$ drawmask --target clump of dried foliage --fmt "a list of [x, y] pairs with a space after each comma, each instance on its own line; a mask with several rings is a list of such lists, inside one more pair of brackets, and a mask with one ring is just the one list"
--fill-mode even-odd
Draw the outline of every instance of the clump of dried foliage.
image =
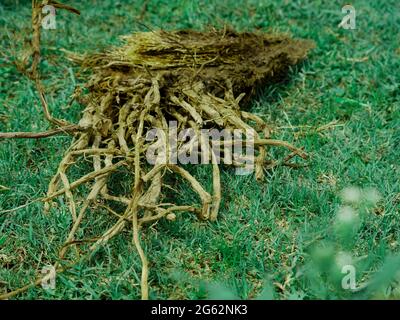
[[[283, 141], [271, 139], [268, 125], [258, 116], [247, 111], [245, 107], [257, 87], [267, 85], [283, 77], [291, 66], [304, 59], [313, 45], [310, 41], [293, 39], [287, 36], [258, 33], [239, 33], [229, 30], [213, 30], [209, 32], [185, 31], [153, 31], [137, 33], [124, 37], [124, 45], [98, 54], [83, 55], [69, 54], [70, 58], [91, 74], [84, 91], [77, 99], [85, 106], [79, 125], [74, 125], [55, 119], [50, 115], [37, 71], [39, 55], [40, 32], [36, 15], [40, 15], [40, 4], [34, 5], [34, 60], [33, 73], [47, 118], [58, 127], [51, 131], [33, 137], [42, 137], [66, 131], [74, 135], [73, 143], [66, 153], [49, 185], [47, 195], [43, 199], [48, 210], [52, 200], [63, 195], [68, 201], [72, 219], [71, 230], [59, 255], [62, 262], [79, 242], [76, 235], [89, 208], [100, 206], [116, 218], [114, 225], [93, 240], [89, 250], [96, 249], [126, 228], [132, 228], [133, 241], [142, 262], [142, 299], [148, 299], [148, 262], [140, 241], [139, 233], [143, 225], [165, 218], [175, 220], [177, 212], [193, 212], [199, 219], [212, 221], [217, 218], [222, 194], [220, 179], [220, 167], [216, 161], [215, 146], [210, 146], [207, 141], [202, 141], [207, 147], [207, 156], [212, 168], [213, 188], [209, 193], [197, 179], [180, 164], [156, 161], [151, 165], [146, 158], [146, 152], [152, 143], [145, 139], [147, 132], [154, 128], [160, 128], [168, 138], [168, 122], [176, 121], [178, 130], [191, 129], [199, 134], [198, 139], [202, 139], [200, 129], [251, 130], [254, 134], [252, 142], [256, 148], [255, 159], [255, 176], [258, 181], [263, 179], [265, 169], [276, 164], [268, 155], [268, 146], [283, 146], [291, 151], [286, 160], [294, 156], [307, 157], [303, 151]], [[165, 178], [169, 175], [188, 182], [192, 189], [186, 192], [195, 192], [200, 200], [199, 204], [176, 205], [165, 193]], [[121, 167], [125, 167], [133, 176], [130, 194], [116, 194], [115, 190], [109, 190], [112, 177]], [[73, 182], [68, 173], [71, 166], [78, 164], [88, 158], [92, 158], [92, 170]], [[84, 184], [90, 189], [80, 206], [76, 200], [76, 190]], [[7, 134], [16, 137], [30, 137], [25, 133]], [[66, 269], [59, 261], [56, 266], [59, 270]], [[115, 204], [123, 210], [116, 213]], [[168, 139], [162, 142], [168, 147]], [[181, 152], [191, 151], [184, 148]]]

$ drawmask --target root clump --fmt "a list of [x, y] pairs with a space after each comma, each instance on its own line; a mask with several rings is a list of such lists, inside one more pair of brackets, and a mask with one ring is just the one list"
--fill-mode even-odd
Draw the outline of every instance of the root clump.
[[[65, 259], [72, 247], [77, 246], [80, 242], [76, 235], [89, 208], [100, 207], [115, 218], [115, 224], [93, 240], [89, 250], [94, 250], [126, 228], [132, 228], [132, 241], [137, 249], [143, 265], [141, 284], [143, 300], [148, 298], [148, 262], [144, 251], [141, 246], [139, 233], [142, 226], [166, 218], [169, 222], [179, 218], [179, 212], [194, 213], [199, 219], [214, 221], [217, 217], [222, 196], [219, 161], [227, 154], [226, 147], [250, 143], [254, 148], [254, 156], [251, 160], [257, 181], [263, 180], [264, 170], [278, 163], [268, 156], [268, 146], [281, 146], [289, 149], [290, 153], [285, 161], [295, 156], [307, 157], [303, 151], [283, 141], [271, 139], [268, 125], [258, 116], [247, 111], [246, 107], [257, 87], [268, 85], [285, 76], [289, 67], [304, 59], [313, 45], [311, 41], [291, 39], [287, 36], [256, 33], [239, 33], [229, 30], [208, 32], [184, 31], [168, 32], [164, 31], [144, 32], [124, 37], [125, 45], [102, 53], [83, 56], [71, 54], [70, 58], [91, 74], [84, 93], [77, 98], [85, 107], [74, 141], [61, 162], [57, 172], [50, 182], [45, 202], [48, 210], [52, 200], [64, 194], [68, 202], [72, 219], [72, 226], [65, 245], [60, 252], [60, 259]], [[183, 157], [193, 152], [196, 146], [200, 146], [202, 159], [211, 166], [213, 186], [210, 192], [180, 163], [172, 160], [172, 150], [176, 151], [175, 157]], [[164, 192], [168, 186], [165, 182], [167, 175], [186, 182], [198, 196], [199, 204], [178, 205]], [[116, 194], [116, 190], [111, 190], [110, 180], [123, 166], [133, 176], [129, 194]], [[216, 143], [208, 141], [202, 133], [204, 129], [209, 130], [251, 132], [250, 136], [234, 135], [229, 139]], [[73, 182], [69, 175], [69, 169], [73, 164], [77, 165], [88, 158], [92, 159], [92, 170]], [[196, 135], [190, 142], [177, 140], [175, 145], [171, 145], [171, 123], [175, 123], [177, 132], [190, 129]], [[76, 190], [85, 184], [89, 190], [84, 200], [78, 206]], [[229, 162], [233, 166], [240, 167], [249, 163], [239, 157]], [[149, 134], [156, 127], [159, 133], [157, 143], [148, 139]], [[158, 154], [149, 152], [156, 146], [163, 146]]]

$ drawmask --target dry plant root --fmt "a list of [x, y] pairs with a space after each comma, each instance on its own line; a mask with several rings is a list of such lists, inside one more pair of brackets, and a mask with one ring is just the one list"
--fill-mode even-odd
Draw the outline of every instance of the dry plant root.
[[[246, 142], [242, 137], [211, 144], [201, 133], [201, 129], [234, 131], [238, 130], [254, 132], [249, 142], [255, 146], [255, 177], [261, 181], [264, 177], [269, 147], [284, 147], [292, 153], [285, 160], [298, 156], [305, 159], [307, 155], [304, 151], [284, 141], [271, 139], [269, 126], [260, 117], [243, 110], [257, 87], [269, 84], [286, 74], [289, 66], [305, 58], [313, 44], [305, 40], [294, 40], [286, 36], [234, 32], [224, 30], [207, 32], [184, 31], [170, 32], [163, 31], [139, 33], [124, 37], [125, 45], [103, 53], [86, 56], [71, 55], [71, 59], [91, 73], [87, 86], [88, 92], [81, 100], [87, 102], [72, 145], [63, 158], [55, 175], [51, 181], [45, 199], [47, 209], [51, 208], [51, 201], [60, 196], [66, 196], [71, 213], [72, 228], [59, 254], [60, 260], [65, 259], [70, 249], [75, 248], [83, 241], [75, 237], [90, 207], [96, 206], [116, 220], [115, 224], [92, 241], [89, 251], [95, 250], [127, 228], [132, 227], [132, 243], [136, 248], [142, 263], [141, 291], [142, 299], [149, 299], [148, 277], [149, 273], [146, 251], [141, 242], [140, 232], [143, 226], [164, 219], [174, 221], [180, 212], [194, 213], [200, 220], [213, 221], [217, 219], [223, 192], [220, 181], [220, 168], [217, 155], [228, 155], [227, 147]], [[202, 155], [212, 170], [212, 190], [208, 191], [181, 163], [172, 161], [170, 152], [173, 148], [168, 138], [171, 133], [171, 122], [176, 123], [176, 131], [188, 129], [195, 131], [197, 141], [202, 147]], [[164, 182], [168, 175], [187, 183], [200, 200], [198, 204], [178, 205], [166, 197], [165, 189], [169, 187]], [[133, 175], [130, 194], [110, 194], [112, 176], [123, 166]], [[164, 162], [159, 154], [149, 160], [148, 153], [156, 143], [145, 138], [153, 128], [158, 128], [161, 134], [157, 143], [165, 146]], [[88, 158], [92, 159], [93, 170], [74, 181], [68, 176], [71, 165], [76, 165]], [[83, 185], [88, 186], [90, 191], [81, 205], [76, 202], [76, 190]], [[196, 143], [186, 144], [178, 140], [178, 156], [192, 152]], [[44, 107], [47, 120], [59, 125], [66, 126], [64, 122], [52, 118]], [[113, 202], [125, 208], [122, 212], [118, 212], [112, 207]], [[229, 165], [240, 166], [241, 162], [234, 158]], [[8, 293], [0, 298], [9, 298], [14, 294]]]
[[79, 126], [71, 124], [64, 120], [57, 119], [52, 116], [50, 112], [46, 97], [45, 90], [40, 77], [39, 66], [41, 58], [40, 42], [41, 36], [42, 8], [46, 5], [51, 5], [59, 9], [63, 9], [76, 14], [80, 14], [79, 10], [67, 5], [51, 0], [45, 0], [41, 1], [37, 0], [32, 0], [32, 28], [31, 51], [32, 63], [29, 70], [23, 65], [16, 64], [17, 69], [30, 78], [35, 84], [36, 89], [38, 93], [40, 102], [42, 106], [43, 112], [46, 119], [52, 126], [56, 126], [57, 128], [48, 131], [36, 133], [32, 132], [14, 132], [0, 133], [0, 139], [11, 138], [29, 138], [38, 139], [45, 138], [63, 133], [71, 134], [80, 130]]

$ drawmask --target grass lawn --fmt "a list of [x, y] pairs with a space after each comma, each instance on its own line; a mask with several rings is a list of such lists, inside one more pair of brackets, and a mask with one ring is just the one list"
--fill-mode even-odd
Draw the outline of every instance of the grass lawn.
[[[121, 42], [117, 36], [148, 28], [166, 30], [189, 28], [202, 30], [227, 25], [241, 31], [257, 30], [287, 32], [296, 37], [313, 39], [317, 45], [306, 62], [291, 70], [289, 82], [261, 89], [250, 109], [271, 124], [274, 137], [304, 147], [311, 157], [306, 166], [296, 169], [281, 166], [269, 171], [265, 183], [257, 184], [253, 176], [237, 176], [229, 167], [222, 170], [223, 200], [218, 221], [214, 223], [201, 222], [191, 215], [182, 214], [175, 222], [161, 221], [143, 230], [142, 242], [150, 262], [150, 297], [154, 299], [190, 299], [236, 297], [244, 299], [309, 299], [400, 298], [399, 256], [400, 212], [400, 2], [396, 0], [376, 1], [356, 0], [351, 3], [357, 11], [355, 31], [337, 27], [343, 16], [340, 8], [346, 3], [324, 0], [223, 0], [150, 0], [141, 20], [142, 1], [87, 0], [67, 2], [82, 11], [80, 17], [59, 10], [56, 30], [43, 30], [41, 70], [48, 93], [49, 104], [55, 116], [78, 123], [82, 107], [76, 103], [67, 105], [76, 85], [84, 83], [85, 78], [74, 65], [67, 60], [61, 48], [80, 53], [98, 51]], [[40, 201], [12, 213], [0, 213], [0, 294], [19, 287], [35, 279], [44, 265], [53, 264], [70, 228], [71, 220], [65, 200], [60, 198], [47, 216]], [[105, 245], [89, 259], [58, 275], [55, 291], [32, 288], [16, 298], [22, 299], [138, 299], [140, 295], [140, 260], [131, 242], [131, 233], [126, 231]], [[33, 83], [18, 72], [11, 62], [15, 55], [21, 56], [30, 33], [30, 1], [2, 0], [0, 6], [0, 131], [44, 131], [50, 127], [43, 116]], [[72, 139], [66, 135], [37, 140], [0, 140], [0, 211], [20, 206], [45, 194], [48, 184]], [[91, 209], [86, 227], [90, 234], [100, 234], [113, 218]], [[345, 290], [341, 285], [344, 265], [355, 266], [357, 291]], [[180, 203], [192, 203], [195, 199], [185, 186], [177, 184], [173, 187], [181, 191]], [[210, 168], [198, 166], [191, 171], [205, 183], [210, 180]], [[361, 189], [361, 200], [346, 207], [355, 191], [342, 194], [342, 190], [353, 186]], [[284, 158], [286, 150], [271, 149], [274, 158]], [[77, 236], [86, 237], [89, 233], [81, 231]]]

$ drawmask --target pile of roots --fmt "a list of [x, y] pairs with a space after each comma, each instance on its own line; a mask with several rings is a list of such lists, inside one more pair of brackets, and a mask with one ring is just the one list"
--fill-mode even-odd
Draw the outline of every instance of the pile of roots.
[[[85, 107], [73, 144], [66, 153], [50, 183], [45, 201], [48, 209], [52, 200], [60, 196], [66, 196], [72, 217], [72, 227], [60, 254], [60, 259], [64, 259], [70, 249], [81, 242], [75, 237], [88, 209], [99, 205], [115, 218], [114, 225], [96, 238], [90, 248], [94, 250], [126, 228], [132, 228], [134, 242], [142, 263], [142, 299], [148, 298], [148, 264], [145, 253], [141, 246], [139, 234], [142, 226], [165, 218], [172, 221], [176, 219], [179, 212], [189, 212], [197, 215], [199, 219], [214, 221], [217, 217], [222, 196], [219, 160], [227, 145], [251, 143], [254, 147], [254, 172], [257, 180], [262, 180], [266, 169], [278, 163], [268, 156], [268, 146], [281, 146], [290, 149], [285, 161], [295, 156], [307, 157], [303, 151], [283, 141], [271, 139], [269, 127], [260, 117], [247, 111], [245, 107], [257, 87], [264, 86], [284, 77], [290, 67], [305, 58], [312, 45], [310, 41], [292, 39], [286, 36], [257, 33], [238, 33], [227, 30], [206, 32], [184, 31], [171, 32], [159, 31], [138, 33], [124, 37], [125, 45], [99, 54], [82, 56], [70, 55], [71, 59], [80, 64], [82, 68], [91, 74], [84, 93], [78, 99]], [[209, 192], [181, 163], [170, 160], [171, 148], [178, 150], [178, 155], [191, 153], [197, 144], [201, 144], [203, 161], [208, 161], [212, 171], [213, 189]], [[198, 196], [199, 202], [177, 205], [166, 188], [165, 179], [169, 176], [186, 181]], [[134, 176], [129, 194], [117, 194], [115, 190], [110, 190], [110, 181], [123, 166]], [[202, 129], [252, 132], [251, 137], [235, 136], [229, 141], [213, 144], [206, 140], [201, 133]], [[171, 122], [176, 123], [176, 131], [190, 129], [197, 134], [191, 143], [177, 140], [177, 146], [171, 147], [169, 140]], [[73, 182], [69, 175], [70, 167], [91, 158], [92, 170]], [[162, 132], [157, 143], [165, 146], [149, 160], [148, 152], [156, 144], [147, 138], [150, 131], [155, 128]], [[89, 189], [84, 201], [79, 204], [76, 200], [78, 187], [84, 185]], [[242, 167], [244, 161], [234, 160], [229, 165]]]

